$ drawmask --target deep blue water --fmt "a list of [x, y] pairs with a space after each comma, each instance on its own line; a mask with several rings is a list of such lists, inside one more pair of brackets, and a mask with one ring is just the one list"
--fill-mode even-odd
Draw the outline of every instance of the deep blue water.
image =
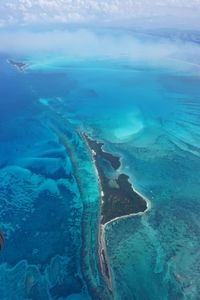
[[114, 222], [106, 227], [106, 240], [112, 273], [114, 299], [198, 299], [200, 292], [199, 270], [200, 252], [199, 193], [200, 163], [200, 140], [199, 129], [200, 103], [199, 72], [180, 71], [173, 66], [167, 69], [157, 66], [140, 66], [129, 63], [108, 61], [94, 61], [90, 60], [70, 62], [65, 59], [43, 61], [41, 57], [29, 57], [30, 64], [25, 73], [21, 73], [5, 62], [5, 57], [1, 57], [0, 86], [0, 200], [1, 212], [0, 227], [5, 236], [5, 245], [0, 254], [1, 282], [0, 299], [112, 299], [99, 272], [97, 249], [97, 229], [100, 193], [96, 174], [89, 152], [77, 130], [82, 129], [92, 136], [105, 142], [105, 149], [122, 157], [122, 169], [129, 175], [134, 186], [151, 201], [151, 209], [145, 215]]
[[[82, 212], [83, 208], [77, 184], [73, 174], [73, 167], [64, 147], [59, 141], [57, 136], [50, 126], [50, 113], [44, 113], [43, 107], [37, 104], [37, 95], [45, 97], [50, 95], [53, 91], [46, 85], [53, 80], [53, 75], [27, 74], [22, 74], [13, 69], [2, 61], [0, 79], [1, 83], [0, 92], [1, 106], [0, 119], [0, 167], [0, 185], [1, 229], [5, 236], [5, 246], [0, 255], [1, 265], [0, 278], [1, 276], [0, 299], [69, 299], [88, 299], [85, 285], [80, 269], [81, 233]], [[59, 85], [58, 89], [63, 90]], [[54, 93], [58, 92], [54, 88]], [[59, 76], [55, 77], [59, 80]]]

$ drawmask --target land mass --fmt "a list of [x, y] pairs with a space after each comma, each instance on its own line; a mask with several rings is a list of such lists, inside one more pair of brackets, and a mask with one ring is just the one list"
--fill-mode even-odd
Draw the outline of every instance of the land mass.
[[96, 155], [100, 156], [107, 161], [109, 161], [109, 162], [113, 168], [113, 169], [117, 170], [120, 166], [121, 165], [120, 161], [120, 157], [112, 155], [111, 153], [105, 152], [102, 148], [104, 144], [95, 140], [90, 139], [85, 133], [84, 137], [87, 141], [88, 144], [91, 150], [92, 149], [96, 154]]
[[[102, 273], [107, 283], [110, 290], [112, 291], [112, 282], [108, 256], [107, 253], [105, 239], [105, 228], [107, 224], [113, 221], [121, 218], [125, 218], [136, 214], [140, 214], [145, 212], [148, 208], [148, 203], [145, 198], [136, 191], [133, 187], [129, 180], [129, 176], [123, 173], [119, 174], [118, 170], [121, 165], [120, 161], [120, 157], [114, 155], [110, 153], [104, 151], [102, 148], [104, 144], [92, 139], [83, 132], [82, 135], [86, 142], [92, 155], [96, 168], [98, 174], [101, 191], [101, 206], [99, 228], [99, 256], [101, 268]], [[105, 167], [105, 162], [111, 165], [112, 173], [112, 177]]]
[[7, 59], [7, 64], [8, 62], [11, 66], [12, 65], [17, 68], [20, 72], [23, 72], [27, 65], [25, 63], [21, 62], [17, 62], [10, 59]]
[[144, 212], [147, 208], [147, 202], [138, 192], [134, 190], [132, 185], [129, 181], [129, 176], [123, 173], [119, 174], [116, 171], [116, 179], [110, 178], [106, 173], [101, 162], [101, 158], [102, 159], [110, 163], [114, 173], [121, 165], [120, 161], [120, 157], [111, 154], [102, 150], [103, 144], [91, 139], [84, 133], [84, 137], [89, 147], [92, 152], [95, 163], [98, 173], [102, 191], [102, 199], [101, 220], [101, 224], [105, 224], [114, 219], [124, 216], [137, 213]]

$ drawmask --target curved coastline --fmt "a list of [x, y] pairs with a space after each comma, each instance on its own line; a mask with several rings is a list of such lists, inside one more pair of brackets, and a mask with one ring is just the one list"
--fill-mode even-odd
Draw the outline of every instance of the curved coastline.
[[[90, 141], [91, 141], [87, 134], [84, 134], [86, 133], [80, 131], [80, 133], [86, 144], [90, 152], [94, 166], [95, 166], [96, 172], [98, 179], [100, 189], [101, 199], [100, 201], [101, 205], [100, 204], [99, 224], [98, 237], [99, 249], [98, 249], [100, 265], [102, 274], [107, 285], [110, 291], [113, 293], [112, 278], [112, 274], [108, 255], [107, 250], [105, 238], [105, 233], [106, 227], [107, 225], [119, 220], [128, 218], [140, 215], [140, 216], [146, 213], [150, 210], [151, 206], [151, 202], [139, 192], [134, 188], [133, 184], [128, 181], [130, 183], [132, 191], [138, 196], [145, 201], [146, 205], [146, 208], [142, 211], [125, 214], [121, 216], [118, 216], [104, 223], [102, 222], [103, 216], [102, 218], [102, 213], [103, 213], [102, 209], [104, 202], [104, 189], [102, 184], [102, 180], [97, 161], [97, 154], [91, 146]], [[105, 154], [105, 153], [108, 154], [102, 148], [104, 144], [99, 142], [101, 150], [100, 151]], [[113, 167], [116, 171], [120, 166], [121, 168], [121, 162], [117, 168]], [[109, 153], [113, 158], [115, 156]], [[121, 158], [117, 157], [115, 157], [119, 160]], [[98, 144], [99, 143], [93, 140], [92, 141], [97, 143]], [[111, 164], [112, 166], [112, 161]]]

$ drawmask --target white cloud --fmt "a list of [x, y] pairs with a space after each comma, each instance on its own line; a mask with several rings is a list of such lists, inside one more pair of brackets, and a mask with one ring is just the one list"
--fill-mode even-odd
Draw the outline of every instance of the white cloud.
[[179, 40], [173, 41], [173, 43], [166, 39], [159, 39], [151, 41], [147, 39], [139, 38], [131, 34], [118, 32], [113, 35], [113, 31], [99, 34], [86, 30], [66, 31], [59, 31], [33, 32], [21, 30], [16, 32], [0, 31], [0, 52], [4, 52], [22, 54], [40, 54], [44, 52], [46, 54], [57, 54], [58, 56], [73, 57], [108, 57], [115, 58], [122, 57], [135, 60], [141, 60], [146, 59], [152, 61], [165, 61], [165, 58], [178, 57], [182, 57], [183, 59], [184, 51], [190, 54], [192, 49], [193, 56], [199, 53], [200, 47], [191, 43], [182, 42]]
[[[196, 26], [200, 26], [200, 22], [198, 17], [200, 13], [200, 0], [122, 0], [45, 0], [5, 0], [0, 2], [0, 14], [5, 24], [9, 25], [10, 23], [5, 21], [10, 17], [14, 17], [13, 25], [17, 24], [19, 25], [40, 23], [63, 22], [69, 23], [78, 22], [90, 23], [92, 21], [98, 23], [111, 22], [119, 22], [126, 21], [132, 22], [138, 19], [149, 18], [159, 18], [168, 17], [165, 21], [169, 20], [169, 25], [173, 18], [174, 23], [178, 19], [184, 20], [189, 17], [188, 25], [194, 18], [193, 26], [197, 19], [197, 23]], [[41, 13], [44, 17], [41, 18]]]

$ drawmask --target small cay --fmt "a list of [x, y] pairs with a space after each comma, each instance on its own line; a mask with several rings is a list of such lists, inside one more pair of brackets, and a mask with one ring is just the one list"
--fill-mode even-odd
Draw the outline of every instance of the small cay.
[[109, 265], [109, 261], [106, 249], [104, 233], [105, 233], [105, 226], [110, 223], [114, 220], [145, 212], [148, 208], [148, 204], [144, 197], [137, 192], [133, 187], [129, 180], [129, 176], [123, 173], [119, 174], [118, 170], [121, 164], [120, 161], [120, 157], [114, 155], [110, 153], [106, 152], [102, 149], [103, 145], [104, 144], [92, 139], [83, 132], [82, 135], [86, 142], [92, 154], [96, 168], [98, 173], [101, 190], [101, 207], [99, 227], [99, 254], [102, 273], [104, 277], [107, 282], [109, 288], [112, 290], [112, 285], [111, 274]]
[[18, 71], [23, 72], [27, 66], [25, 63], [21, 62], [17, 62], [10, 59], [7, 59], [7, 63], [17, 68], [17, 70], [20, 70]]

